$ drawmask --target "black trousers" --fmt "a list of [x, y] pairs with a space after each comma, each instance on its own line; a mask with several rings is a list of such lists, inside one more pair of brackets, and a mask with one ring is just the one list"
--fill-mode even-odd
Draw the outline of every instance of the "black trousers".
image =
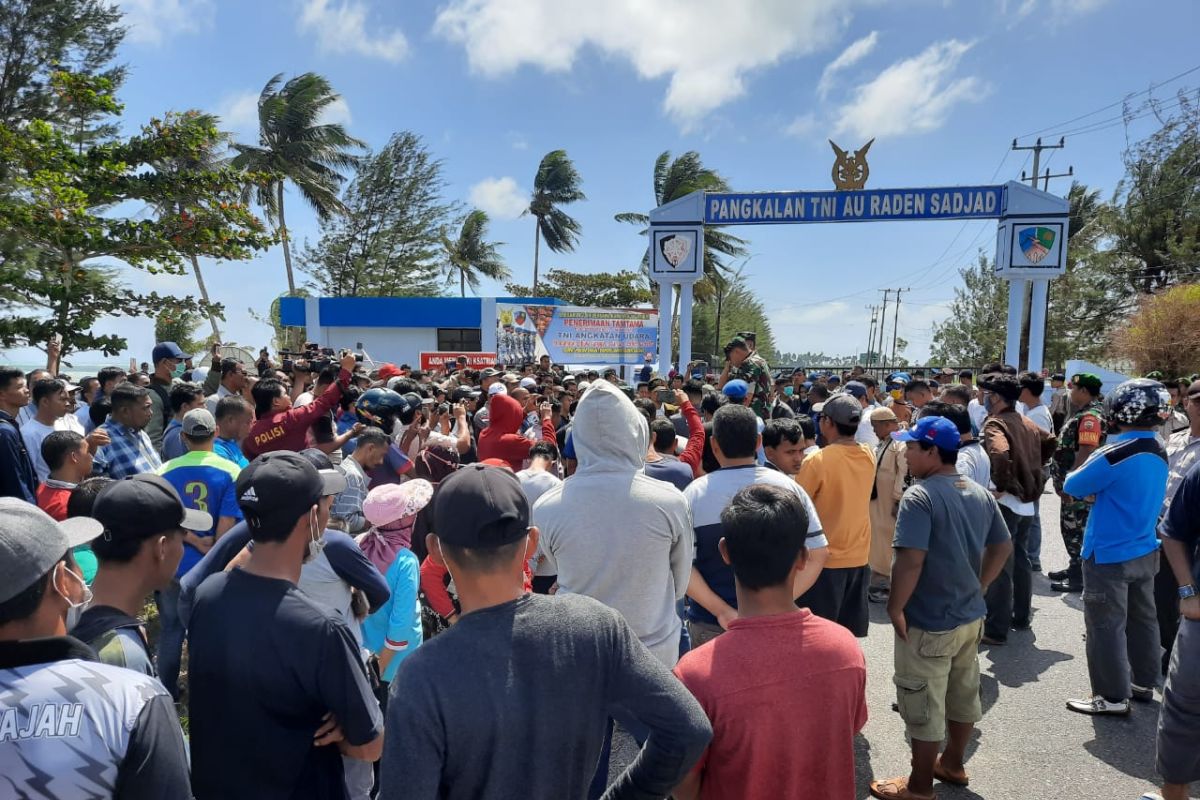
[[851, 631], [857, 637], [867, 637], [869, 625], [869, 611], [867, 591], [870, 579], [870, 566], [864, 565], [860, 567], [840, 568], [824, 568], [811, 588], [795, 601], [797, 606], [809, 608], [814, 614], [839, 624]]

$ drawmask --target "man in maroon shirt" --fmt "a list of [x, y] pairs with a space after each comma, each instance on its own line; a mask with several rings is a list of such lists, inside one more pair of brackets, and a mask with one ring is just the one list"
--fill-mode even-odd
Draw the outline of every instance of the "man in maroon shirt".
[[244, 453], [250, 461], [265, 452], [284, 450], [299, 451], [305, 449], [307, 433], [312, 424], [337, 406], [342, 396], [342, 392], [349, 384], [356, 362], [353, 353], [347, 353], [342, 356], [337, 380], [309, 405], [293, 408], [291, 399], [280, 381], [270, 378], [261, 380], [254, 385], [252, 392], [255, 402], [255, 421], [243, 443]]
[[675, 800], [810, 798], [852, 800], [856, 797], [853, 738], [867, 722], [865, 660], [852, 633], [795, 605], [793, 591], [796, 574], [805, 568], [808, 516], [797, 494], [770, 485], [758, 484], [740, 489], [720, 516], [723, 536], [718, 545], [723, 560], [733, 568], [739, 615], [721, 636], [681, 657], [674, 672], [700, 702], [713, 726], [713, 740], [693, 771], [673, 792]]

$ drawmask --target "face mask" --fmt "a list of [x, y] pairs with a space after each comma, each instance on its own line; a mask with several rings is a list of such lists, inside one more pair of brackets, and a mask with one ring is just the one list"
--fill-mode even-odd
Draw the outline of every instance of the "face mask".
[[902, 395], [902, 389], [893, 389], [889, 391], [889, 396], [895, 400], [900, 400]]
[[186, 365], [182, 362], [178, 362], [175, 366], [172, 372], [172, 376], [175, 378], [182, 378], [186, 370]]
[[789, 386], [784, 389], [785, 395], [790, 397], [794, 395], [794, 387]]
[[83, 612], [91, 603], [93, 599], [93, 593], [81, 576], [68, 568], [64, 565], [64, 572], [68, 573], [81, 584], [84, 596], [80, 602], [74, 602], [66, 595], [59, 591], [60, 596], [68, 603], [68, 609], [66, 617], [66, 627], [68, 631], [72, 630], [77, 624]]
[[307, 553], [302, 563], [309, 563], [320, 555], [326, 544], [323, 538], [323, 535], [318, 532], [317, 525], [317, 518], [315, 514], [310, 517], [310, 540], [307, 547]]

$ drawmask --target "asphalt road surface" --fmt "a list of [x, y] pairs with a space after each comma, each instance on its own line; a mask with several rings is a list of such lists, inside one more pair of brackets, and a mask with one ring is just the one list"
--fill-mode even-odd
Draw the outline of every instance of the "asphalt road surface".
[[[969, 789], [935, 783], [936, 796], [945, 800], [1125, 800], [1134, 800], [1157, 786], [1154, 762], [1159, 693], [1151, 703], [1136, 703], [1129, 717], [1091, 717], [1067, 711], [1065, 700], [1090, 695], [1087, 676], [1082, 605], [1078, 594], [1061, 595], [1051, 591], [1045, 573], [1034, 576], [1033, 619], [1032, 631], [1013, 631], [1005, 647], [981, 647], [981, 686], [984, 714], [968, 751]], [[869, 780], [905, 775], [909, 770], [910, 752], [901, 718], [890, 709], [895, 696], [892, 674], [893, 635], [883, 607], [873, 604], [870, 636], [862, 642], [868, 667], [868, 723], [856, 742], [856, 769], [859, 798], [868, 798]], [[1050, 492], [1042, 498], [1043, 541], [1042, 562], [1044, 571], [1065, 567], [1065, 554], [1058, 526], [1059, 500]], [[627, 736], [619, 735], [614, 743], [613, 774], [631, 761], [637, 747]], [[1193, 785], [1192, 797], [1200, 797], [1200, 785]]]

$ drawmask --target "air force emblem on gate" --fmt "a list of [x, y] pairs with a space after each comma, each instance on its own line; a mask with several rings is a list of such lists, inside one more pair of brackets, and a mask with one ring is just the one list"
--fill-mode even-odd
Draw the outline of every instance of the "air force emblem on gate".
[[874, 141], [874, 138], [858, 150], [848, 152], [829, 140], [831, 146], [836, 155], [836, 159], [831, 173], [836, 189], [840, 190], [856, 190], [863, 189], [869, 175], [869, 166], [866, 160], [867, 153]]
[[1028, 261], [1035, 264], [1040, 263], [1052, 250], [1056, 236], [1056, 232], [1052, 228], [1032, 226], [1018, 231], [1018, 242], [1022, 252]]
[[673, 268], [678, 268], [687, 258], [691, 249], [691, 242], [682, 235], [668, 235], [659, 240], [659, 246], [663, 256]]

